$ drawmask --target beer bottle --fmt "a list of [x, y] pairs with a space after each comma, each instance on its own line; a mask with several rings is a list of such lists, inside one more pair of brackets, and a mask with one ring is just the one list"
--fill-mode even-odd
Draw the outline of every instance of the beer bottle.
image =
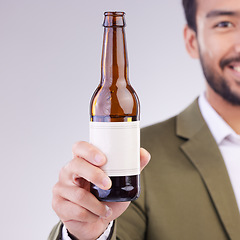
[[140, 187], [139, 183], [140, 165], [140, 126], [139, 128], [140, 113], [139, 100], [136, 93], [129, 82], [128, 69], [128, 62], [125, 35], [125, 12], [105, 12], [104, 20], [103, 24], [104, 28], [104, 32], [101, 67], [101, 80], [91, 99], [90, 110], [90, 142], [101, 150], [107, 156], [107, 163], [102, 168], [112, 180], [112, 187], [108, 190], [103, 190], [92, 184], [91, 191], [100, 201], [131, 201], [136, 199], [139, 195]]

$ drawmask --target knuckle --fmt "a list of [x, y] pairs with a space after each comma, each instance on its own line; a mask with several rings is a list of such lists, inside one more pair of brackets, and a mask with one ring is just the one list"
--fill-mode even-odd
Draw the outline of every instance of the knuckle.
[[59, 198], [55, 197], [53, 197], [52, 200], [52, 209], [57, 213], [60, 208], [60, 204], [61, 202]]
[[54, 196], [58, 195], [57, 194], [58, 183], [57, 183], [53, 186], [52, 191], [52, 195]]
[[68, 176], [71, 171], [72, 165], [73, 164], [75, 159], [73, 159], [70, 161], [64, 166], [60, 169], [58, 177], [60, 182], [64, 180]]

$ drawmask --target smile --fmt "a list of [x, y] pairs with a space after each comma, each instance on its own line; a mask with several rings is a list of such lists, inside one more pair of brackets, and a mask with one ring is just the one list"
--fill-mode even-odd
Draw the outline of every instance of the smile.
[[232, 82], [233, 81], [238, 85], [240, 85], [240, 63], [238, 62], [233, 63], [229, 64], [227, 68], [226, 67], [227, 72], [226, 73], [232, 78]]
[[240, 66], [228, 66], [232, 69], [235, 70], [235, 71], [240, 73]]

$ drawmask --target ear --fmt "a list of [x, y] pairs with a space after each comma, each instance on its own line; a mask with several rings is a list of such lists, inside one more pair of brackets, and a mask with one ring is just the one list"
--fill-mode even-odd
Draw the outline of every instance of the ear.
[[185, 25], [184, 30], [184, 36], [185, 46], [187, 51], [192, 58], [199, 58], [199, 54], [198, 43], [197, 39], [196, 32], [193, 30], [187, 25]]

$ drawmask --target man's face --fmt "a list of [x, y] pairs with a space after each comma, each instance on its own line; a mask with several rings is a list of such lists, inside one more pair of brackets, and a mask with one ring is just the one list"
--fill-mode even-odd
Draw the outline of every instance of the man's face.
[[197, 0], [198, 3], [196, 16], [197, 26], [197, 39], [199, 55], [205, 76], [210, 87], [218, 94], [233, 105], [240, 105], [240, 0]]

